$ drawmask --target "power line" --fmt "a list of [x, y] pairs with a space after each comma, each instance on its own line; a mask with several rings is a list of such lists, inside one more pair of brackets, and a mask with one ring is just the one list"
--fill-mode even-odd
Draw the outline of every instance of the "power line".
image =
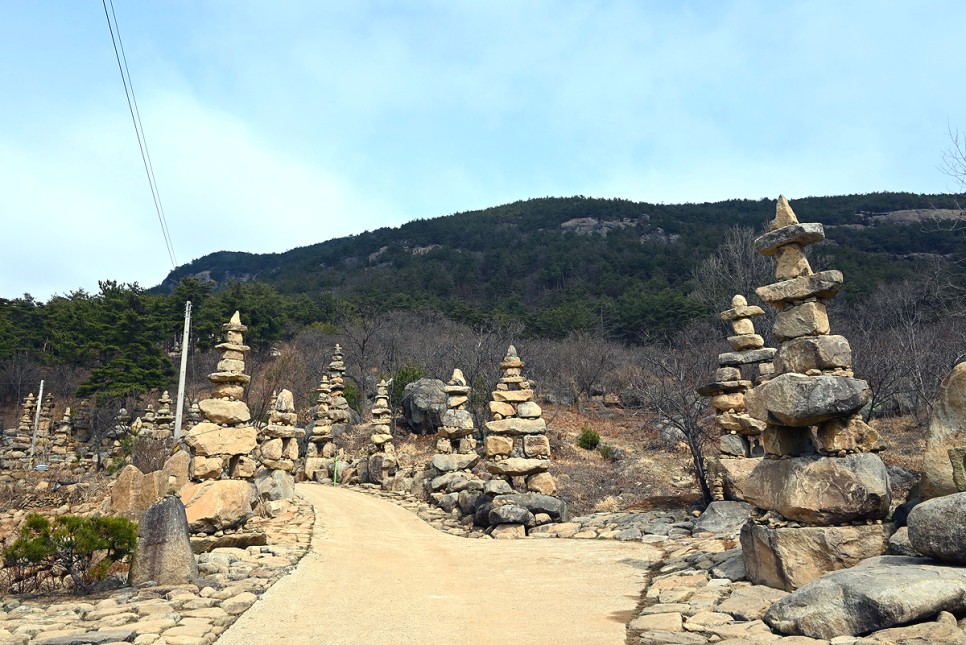
[[[177, 267], [177, 263], [172, 241], [168, 229], [160, 194], [155, 177], [133, 86], [129, 71], [113, 4], [113, 0], [102, 0], [102, 4], [109, 29], [130, 112], [134, 126], [142, 159], [165, 244], [173, 269]], [[107, 8], [110, 3], [110, 12]]]

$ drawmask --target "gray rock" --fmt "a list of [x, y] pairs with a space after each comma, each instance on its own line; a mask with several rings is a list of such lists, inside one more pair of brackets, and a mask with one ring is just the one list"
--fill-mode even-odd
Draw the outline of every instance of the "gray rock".
[[492, 496], [509, 494], [513, 494], [513, 489], [507, 481], [500, 479], [492, 479], [485, 482], [484, 489], [485, 494]]
[[889, 549], [888, 553], [892, 555], [916, 557], [922, 557], [912, 545], [909, 539], [908, 530], [908, 526], [901, 526], [889, 539]]
[[36, 639], [31, 642], [36, 645], [100, 645], [109, 643], [128, 642], [132, 641], [136, 635], [135, 628], [125, 627], [109, 628], [86, 632], [80, 635], [70, 635]]
[[757, 295], [763, 300], [771, 304], [789, 302], [801, 301], [811, 298], [830, 298], [837, 294], [843, 284], [843, 276], [840, 271], [830, 270], [809, 275], [805, 275], [756, 288]]
[[523, 507], [511, 504], [495, 507], [489, 511], [488, 518], [490, 524], [522, 524], [528, 527], [535, 526], [535, 519], [534, 514], [527, 509]]
[[197, 564], [191, 548], [188, 522], [184, 506], [180, 499], [174, 496], [169, 496], [149, 507], [139, 527], [137, 548], [131, 559], [129, 582], [133, 587], [152, 580], [157, 585], [176, 585], [192, 583], [198, 575]]
[[755, 584], [791, 591], [802, 587], [827, 573], [851, 567], [866, 559], [886, 553], [892, 525], [870, 525], [823, 527], [772, 528], [748, 522], [741, 531], [740, 540], [748, 580]]
[[495, 462], [488, 462], [486, 465], [487, 471], [495, 475], [508, 476], [521, 476], [541, 472], [545, 472], [549, 469], [550, 461], [546, 459], [532, 459], [516, 457], [510, 457], [510, 458]]
[[434, 434], [442, 424], [442, 416], [447, 409], [447, 395], [444, 391], [445, 383], [437, 379], [420, 379], [405, 386], [402, 404], [404, 418], [411, 431], [416, 434]]
[[289, 473], [279, 470], [261, 470], [256, 474], [255, 481], [256, 487], [262, 500], [269, 501], [273, 501], [283, 499], [295, 499], [295, 484], [294, 477]]
[[432, 459], [432, 467], [438, 472], [442, 473], [465, 470], [472, 467], [479, 459], [478, 455], [472, 454], [436, 454]]
[[799, 223], [782, 227], [764, 234], [754, 241], [754, 247], [757, 252], [765, 256], [771, 256], [775, 254], [779, 247], [794, 243], [804, 245], [812, 244], [825, 239], [823, 224], [817, 223]]
[[891, 500], [887, 471], [881, 459], [873, 453], [858, 453], [841, 458], [809, 456], [778, 460], [763, 460], [750, 475], [744, 489], [745, 499], [761, 508], [775, 510], [788, 519], [819, 525], [839, 524], [859, 519], [880, 519], [887, 516]]
[[718, 605], [716, 611], [730, 614], [739, 620], [748, 621], [761, 620], [765, 613], [774, 603], [788, 595], [788, 592], [760, 585], [748, 587], [740, 587], [734, 590], [729, 598]]
[[929, 427], [926, 436], [926, 444], [918, 493], [922, 500], [958, 492], [953, 479], [953, 473], [948, 450], [966, 446], [966, 362], [961, 362], [953, 367], [951, 371], [942, 382], [930, 415]]
[[459, 507], [464, 514], [473, 514], [480, 500], [485, 498], [480, 491], [468, 490], [463, 490], [458, 493], [458, 503]]
[[720, 436], [720, 450], [722, 454], [740, 457], [747, 457], [749, 453], [749, 447], [746, 439], [740, 435], [736, 434], [725, 434]]
[[768, 625], [784, 634], [798, 634], [826, 640], [839, 636], [863, 634], [929, 618], [944, 610], [955, 613], [966, 611], [966, 569], [930, 564], [930, 560], [897, 556], [883, 556], [867, 560], [852, 569], [831, 573], [778, 601], [765, 613], [764, 620]]
[[747, 574], [742, 554], [736, 554], [712, 568], [710, 572], [714, 578], [721, 578], [736, 581], [744, 580], [747, 576]]
[[950, 564], [966, 565], [966, 492], [925, 500], [912, 509], [907, 518], [908, 534], [911, 545], [919, 554]]
[[748, 364], [758, 363], [772, 360], [777, 350], [774, 348], [760, 348], [762, 349], [749, 350], [738, 352], [726, 352], [718, 355], [718, 361], [721, 366], [738, 366]]
[[870, 392], [867, 382], [854, 378], [827, 375], [819, 376], [809, 376], [793, 373], [786, 373], [773, 378], [758, 388], [768, 416], [766, 420], [776, 425], [797, 427], [814, 425], [822, 421], [839, 417], [847, 417], [859, 411], [869, 400]]
[[694, 533], [705, 532], [720, 534], [737, 534], [753, 512], [753, 508], [750, 504], [739, 501], [713, 501], [705, 510], [695, 523], [692, 529]]
[[549, 515], [556, 521], [567, 522], [570, 518], [566, 502], [558, 498], [537, 493], [516, 493], [514, 494], [498, 495], [492, 499], [495, 506], [510, 504], [514, 504], [525, 508], [535, 515], [539, 513], [545, 513]]
[[852, 367], [852, 354], [850, 344], [844, 336], [836, 335], [823, 335], [821, 336], [809, 336], [792, 339], [785, 342], [779, 348], [775, 356], [774, 365], [776, 375], [792, 372], [804, 374], [811, 369], [827, 370], [832, 369], [847, 369]]

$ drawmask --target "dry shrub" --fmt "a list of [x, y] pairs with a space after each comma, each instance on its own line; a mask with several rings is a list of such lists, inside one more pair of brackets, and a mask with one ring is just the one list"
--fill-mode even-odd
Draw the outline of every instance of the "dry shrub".
[[131, 452], [131, 463], [144, 474], [160, 470], [173, 453], [175, 440], [171, 437], [165, 438], [138, 436], [133, 441]]

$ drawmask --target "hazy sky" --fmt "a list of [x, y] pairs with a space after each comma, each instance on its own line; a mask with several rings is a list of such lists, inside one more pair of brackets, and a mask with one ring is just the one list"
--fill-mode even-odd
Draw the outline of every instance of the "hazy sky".
[[[386, 226], [534, 197], [581, 195], [661, 202], [842, 194], [874, 191], [959, 192], [959, 185], [938, 170], [949, 128], [966, 129], [966, 2], [953, 1], [642, 1], [367, 1], [115, 0], [115, 8], [178, 263], [220, 250], [275, 252]], [[35, 0], [3, 3], [0, 19], [0, 194], [3, 246], [0, 256], [0, 298], [29, 292], [42, 299], [79, 288], [96, 291], [99, 278], [156, 285], [171, 268], [151, 199], [101, 3], [97, 0]]]

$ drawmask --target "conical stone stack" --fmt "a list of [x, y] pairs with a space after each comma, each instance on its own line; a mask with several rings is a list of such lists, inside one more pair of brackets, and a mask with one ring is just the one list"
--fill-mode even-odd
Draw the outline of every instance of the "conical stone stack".
[[234, 479], [251, 479], [255, 476], [256, 463], [251, 454], [257, 446], [257, 432], [251, 423], [251, 414], [244, 400], [245, 387], [250, 381], [250, 376], [244, 373], [245, 367], [244, 357], [250, 348], [244, 344], [243, 333], [248, 328], [241, 323], [239, 312], [235, 312], [230, 321], [223, 326], [225, 341], [215, 346], [223, 352], [216, 371], [208, 376], [213, 385], [211, 398], [199, 402], [199, 408], [204, 420], [193, 427], [185, 434], [185, 441], [192, 453], [190, 472], [191, 480]]
[[[706, 467], [714, 500], [743, 499], [742, 491], [744, 482], [757, 461], [745, 461], [745, 459], [762, 457], [761, 434], [767, 425], [746, 413], [745, 393], [752, 388], [752, 376], [758, 385], [768, 379], [773, 373], [772, 359], [776, 350], [764, 347], [764, 339], [756, 333], [753, 318], [765, 314], [760, 307], [748, 305], [745, 296], [735, 295], [732, 300], [732, 307], [720, 313], [721, 319], [730, 322], [734, 334], [727, 339], [732, 351], [719, 355], [719, 367], [715, 373], [715, 381], [699, 387], [696, 391], [703, 396], [708, 396], [716, 415], [714, 420], [721, 430], [720, 449], [721, 459], [711, 457], [706, 460]], [[737, 459], [743, 463], [733, 463]]]
[[441, 417], [442, 425], [438, 428], [437, 452], [432, 459], [430, 467], [427, 492], [434, 503], [457, 519], [472, 518], [485, 483], [470, 470], [478, 463], [477, 444], [473, 436], [476, 431], [472, 415], [466, 407], [471, 390], [461, 370], [456, 368], [443, 390], [447, 395], [447, 409]]
[[844, 337], [831, 335], [825, 302], [837, 293], [844, 279], [839, 271], [812, 272], [802, 247], [825, 239], [822, 224], [800, 224], [785, 197], [780, 197], [769, 232], [754, 241], [757, 252], [776, 258], [776, 283], [756, 289], [759, 296], [778, 310], [773, 335], [780, 344], [774, 360], [774, 377], [745, 394], [747, 414], [766, 424], [761, 436], [765, 457], [749, 477], [744, 498], [765, 511], [756, 521], [745, 526], [740, 537], [749, 580], [790, 591], [829, 571], [852, 566], [862, 559], [886, 552], [888, 533], [881, 524], [891, 504], [887, 470], [875, 451], [882, 447], [877, 434], [857, 414], [869, 399], [869, 384], [852, 376], [850, 347]]
[[286, 388], [273, 397], [270, 407], [268, 424], [258, 432], [258, 446], [254, 454], [258, 465], [255, 477], [256, 486], [264, 506], [272, 516], [285, 509], [284, 500], [293, 499], [295, 494], [293, 473], [299, 460], [299, 443], [306, 431], [296, 426], [298, 418], [292, 393]]
[[345, 424], [350, 423], [351, 419], [349, 404], [344, 395], [345, 389], [344, 375], [346, 370], [344, 360], [344, 355], [340, 345], [336, 343], [331, 360], [328, 366], [328, 375], [330, 390], [329, 419], [333, 424]]
[[3, 445], [3, 452], [0, 456], [0, 464], [4, 470], [19, 470], [27, 467], [32, 436], [33, 421], [37, 403], [33, 393], [29, 393], [25, 398], [22, 404], [22, 413], [17, 427], [4, 430]]
[[[548, 471], [550, 466], [550, 445], [546, 435], [547, 427], [540, 406], [535, 402], [531, 383], [521, 374], [524, 363], [519, 357], [515, 348], [511, 345], [500, 365], [503, 375], [493, 392], [489, 407], [493, 420], [486, 423], [485, 453], [487, 470], [492, 476], [485, 489], [491, 500], [484, 522], [494, 527], [491, 534], [497, 537], [511, 537], [523, 535], [526, 528], [554, 521], [566, 521], [567, 514], [566, 504], [553, 496], [556, 491], [555, 481]], [[477, 510], [476, 517], [479, 523], [483, 518], [481, 511], [489, 505], [485, 504]]]
[[157, 411], [155, 415], [156, 435], [159, 438], [165, 439], [173, 435], [173, 425], [175, 417], [171, 407], [172, 400], [168, 391], [164, 391], [159, 399]]
[[388, 386], [385, 380], [381, 380], [377, 386], [377, 393], [371, 411], [373, 428], [368, 449], [367, 475], [370, 482], [384, 486], [388, 485], [391, 477], [395, 472], [398, 465], [391, 429], [391, 409], [389, 405]]

